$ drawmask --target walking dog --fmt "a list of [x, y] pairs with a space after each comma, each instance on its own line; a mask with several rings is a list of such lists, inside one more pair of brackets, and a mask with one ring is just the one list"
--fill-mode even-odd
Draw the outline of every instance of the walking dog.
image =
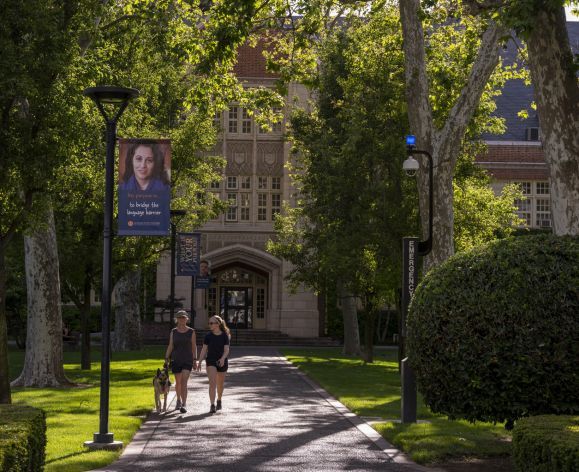
[[[165, 412], [167, 408], [167, 399], [170, 389], [171, 384], [169, 376], [168, 366], [165, 364], [162, 369], [157, 369], [157, 372], [153, 380], [155, 403], [157, 413], [161, 412], [161, 411]], [[164, 400], [163, 407], [161, 410], [161, 394], [165, 395], [164, 396]]]

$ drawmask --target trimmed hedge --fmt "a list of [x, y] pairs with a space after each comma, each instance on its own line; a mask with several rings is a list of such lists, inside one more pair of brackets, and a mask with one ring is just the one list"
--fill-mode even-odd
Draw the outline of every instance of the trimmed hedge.
[[452, 418], [497, 422], [507, 421], [507, 428], [519, 417], [543, 414], [579, 414], [579, 238], [548, 235], [534, 235], [501, 240], [454, 256], [440, 266], [430, 271], [417, 289], [409, 310], [408, 325], [409, 360], [415, 372], [419, 388], [429, 408]]
[[0, 409], [0, 471], [20, 472], [39, 471], [44, 468], [46, 439], [46, 421], [44, 411], [31, 407], [20, 405], [1, 404]]
[[579, 471], [579, 416], [567, 416], [544, 415], [522, 419], [517, 422], [513, 431], [513, 457], [517, 471], [524, 472], [574, 472]]

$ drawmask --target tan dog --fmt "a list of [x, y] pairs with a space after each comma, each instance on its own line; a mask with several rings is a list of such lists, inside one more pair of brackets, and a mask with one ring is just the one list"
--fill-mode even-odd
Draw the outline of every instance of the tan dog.
[[[167, 408], [167, 399], [170, 389], [171, 384], [169, 376], [168, 366], [164, 365], [163, 369], [158, 369], [153, 381], [155, 400], [155, 404], [157, 413], [161, 412], [161, 411], [165, 412]], [[161, 410], [161, 403], [160, 399], [162, 393], [164, 396], [164, 400], [163, 407]]]

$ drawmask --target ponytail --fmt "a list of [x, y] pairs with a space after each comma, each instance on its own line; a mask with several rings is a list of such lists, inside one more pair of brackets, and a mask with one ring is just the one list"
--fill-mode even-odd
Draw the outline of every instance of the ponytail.
[[231, 337], [230, 330], [227, 326], [225, 320], [220, 317], [221, 316], [215, 315], [212, 317], [215, 318], [219, 323], [219, 328], [226, 333], [228, 337]]

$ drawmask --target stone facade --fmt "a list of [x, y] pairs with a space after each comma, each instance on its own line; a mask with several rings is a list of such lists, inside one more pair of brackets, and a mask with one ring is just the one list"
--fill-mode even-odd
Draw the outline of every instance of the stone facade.
[[[182, 299], [183, 307], [189, 311], [192, 297], [196, 315], [194, 324], [196, 328], [206, 328], [208, 316], [219, 313], [232, 325], [248, 329], [277, 330], [294, 337], [316, 337], [320, 335], [317, 296], [305, 290], [290, 293], [284, 280], [290, 268], [287, 262], [280, 260], [266, 252], [267, 241], [274, 237], [273, 220], [281, 210], [283, 203], [289, 201], [292, 193], [291, 184], [285, 164], [289, 158], [289, 145], [284, 138], [285, 122], [273, 124], [271, 131], [262, 130], [246, 110], [233, 103], [218, 119], [221, 132], [215, 151], [226, 158], [227, 162], [222, 181], [213, 183], [210, 190], [231, 204], [226, 212], [202, 227], [202, 258], [208, 260], [211, 266], [212, 282], [210, 289], [191, 289], [191, 277], [175, 277], [175, 298]], [[246, 87], [273, 86], [276, 77], [265, 71], [265, 63], [258, 47], [242, 46], [236, 72]], [[170, 291], [170, 258], [166, 254], [160, 261], [157, 272], [157, 300], [168, 299]], [[293, 85], [289, 89], [286, 103], [306, 103], [309, 97], [305, 87]], [[157, 310], [156, 321], [168, 320], [169, 312]], [[285, 116], [289, 110], [283, 110]]]

